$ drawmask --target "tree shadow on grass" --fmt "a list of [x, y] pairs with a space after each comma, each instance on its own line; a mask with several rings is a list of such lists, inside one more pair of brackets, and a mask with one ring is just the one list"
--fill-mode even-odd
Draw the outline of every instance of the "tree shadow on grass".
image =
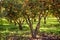
[[[19, 30], [19, 26], [11, 25], [0, 25], [0, 31], [6, 31], [4, 30], [15, 31], [20, 31], [22, 30]], [[30, 30], [28, 26], [23, 26], [22, 28], [24, 29], [21, 31], [24, 31]]]
[[28, 26], [23, 26], [23, 31], [25, 31], [30, 30]]
[[16, 29], [17, 29], [19, 28], [13, 25], [0, 25], [0, 32], [2, 30], [3, 31], [8, 30], [12, 30], [12, 31]]

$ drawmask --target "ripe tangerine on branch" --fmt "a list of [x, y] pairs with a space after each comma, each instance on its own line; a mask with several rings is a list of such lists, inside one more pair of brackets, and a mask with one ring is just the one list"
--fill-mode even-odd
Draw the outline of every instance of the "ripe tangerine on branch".
[[25, 11], [28, 12], [28, 10]]
[[5, 2], [1, 1], [1, 5], [2, 4]]
[[12, 7], [13, 5], [14, 4], [10, 3], [9, 6]]
[[14, 12], [17, 12], [18, 9], [16, 8], [15, 7]]
[[28, 2], [30, 0], [25, 0], [25, 2]]
[[6, 7], [7, 11], [11, 11], [9, 10], [11, 9], [7, 8]]
[[12, 14], [9, 15], [12, 16]]
[[29, 0], [25, 0], [26, 4]]

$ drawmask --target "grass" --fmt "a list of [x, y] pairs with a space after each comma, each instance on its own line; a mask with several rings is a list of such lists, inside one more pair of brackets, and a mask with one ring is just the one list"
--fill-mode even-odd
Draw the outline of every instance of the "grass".
[[[23, 31], [19, 30], [18, 25], [15, 26], [14, 24], [9, 24], [7, 20], [6, 22], [5, 18], [3, 21], [2, 19], [3, 22], [1, 26], [0, 24], [0, 35], [4, 35], [5, 36], [10, 34], [13, 35], [15, 34], [20, 35], [24, 35], [22, 36], [26, 35], [26, 36], [30, 35], [30, 29], [26, 23], [24, 24], [23, 25], [23, 30], [21, 30]], [[41, 26], [39, 30], [39, 32], [43, 32], [50, 33], [52, 32], [58, 35], [59, 33], [60, 35], [60, 24], [58, 23], [56, 17], [55, 19], [47, 18], [47, 24], [45, 26], [43, 22], [43, 17], [41, 21]], [[35, 28], [37, 22], [35, 22], [34, 26], [33, 24], [34, 28]], [[9, 25], [4, 25], [7, 24]], [[1, 24], [1, 20], [0, 22]]]

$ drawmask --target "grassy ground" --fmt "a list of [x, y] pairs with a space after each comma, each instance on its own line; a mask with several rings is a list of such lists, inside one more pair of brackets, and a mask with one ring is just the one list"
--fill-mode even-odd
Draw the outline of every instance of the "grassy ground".
[[[26, 36], [31, 36], [30, 31], [30, 29], [26, 23], [24, 24], [23, 25], [23, 30], [21, 30], [23, 31], [19, 30], [18, 25], [15, 26], [12, 22], [12, 24], [9, 24], [7, 20], [3, 19], [1, 20], [0, 18], [0, 36], [15, 35], [16, 33], [16, 35], [20, 35], [21, 37], [21, 35]], [[49, 17], [48, 19], [47, 17], [47, 22], [45, 26], [43, 22], [44, 21], [42, 17], [41, 23], [41, 26], [39, 30], [39, 32], [40, 32], [53, 33], [59, 35], [60, 35], [60, 25], [56, 18], [53, 18]], [[35, 22], [33, 26], [34, 26], [35, 29], [35, 27], [37, 22]], [[2, 24], [3, 24], [3, 25], [2, 26]]]

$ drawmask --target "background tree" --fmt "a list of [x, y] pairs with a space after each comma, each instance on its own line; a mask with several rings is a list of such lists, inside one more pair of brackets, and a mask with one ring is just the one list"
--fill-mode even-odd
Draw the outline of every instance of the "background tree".
[[22, 26], [23, 20], [20, 20], [21, 18], [20, 12], [22, 5], [21, 3], [17, 3], [17, 1], [12, 2], [12, 0], [8, 1], [6, 1], [8, 0], [4, 1], [3, 7], [5, 8], [4, 13], [4, 17], [10, 21], [11, 23], [13, 20], [16, 26], [16, 22], [19, 26], [19, 29], [22, 30]]
[[60, 3], [59, 5], [60, 1], [59, 0], [55, 0], [55, 2], [54, 0], [52, 4], [51, 2], [51, 7], [53, 15], [54, 16], [56, 17], [60, 24], [60, 15], [59, 17], [60, 13], [59, 9], [60, 11], [60, 5], [59, 7]]

